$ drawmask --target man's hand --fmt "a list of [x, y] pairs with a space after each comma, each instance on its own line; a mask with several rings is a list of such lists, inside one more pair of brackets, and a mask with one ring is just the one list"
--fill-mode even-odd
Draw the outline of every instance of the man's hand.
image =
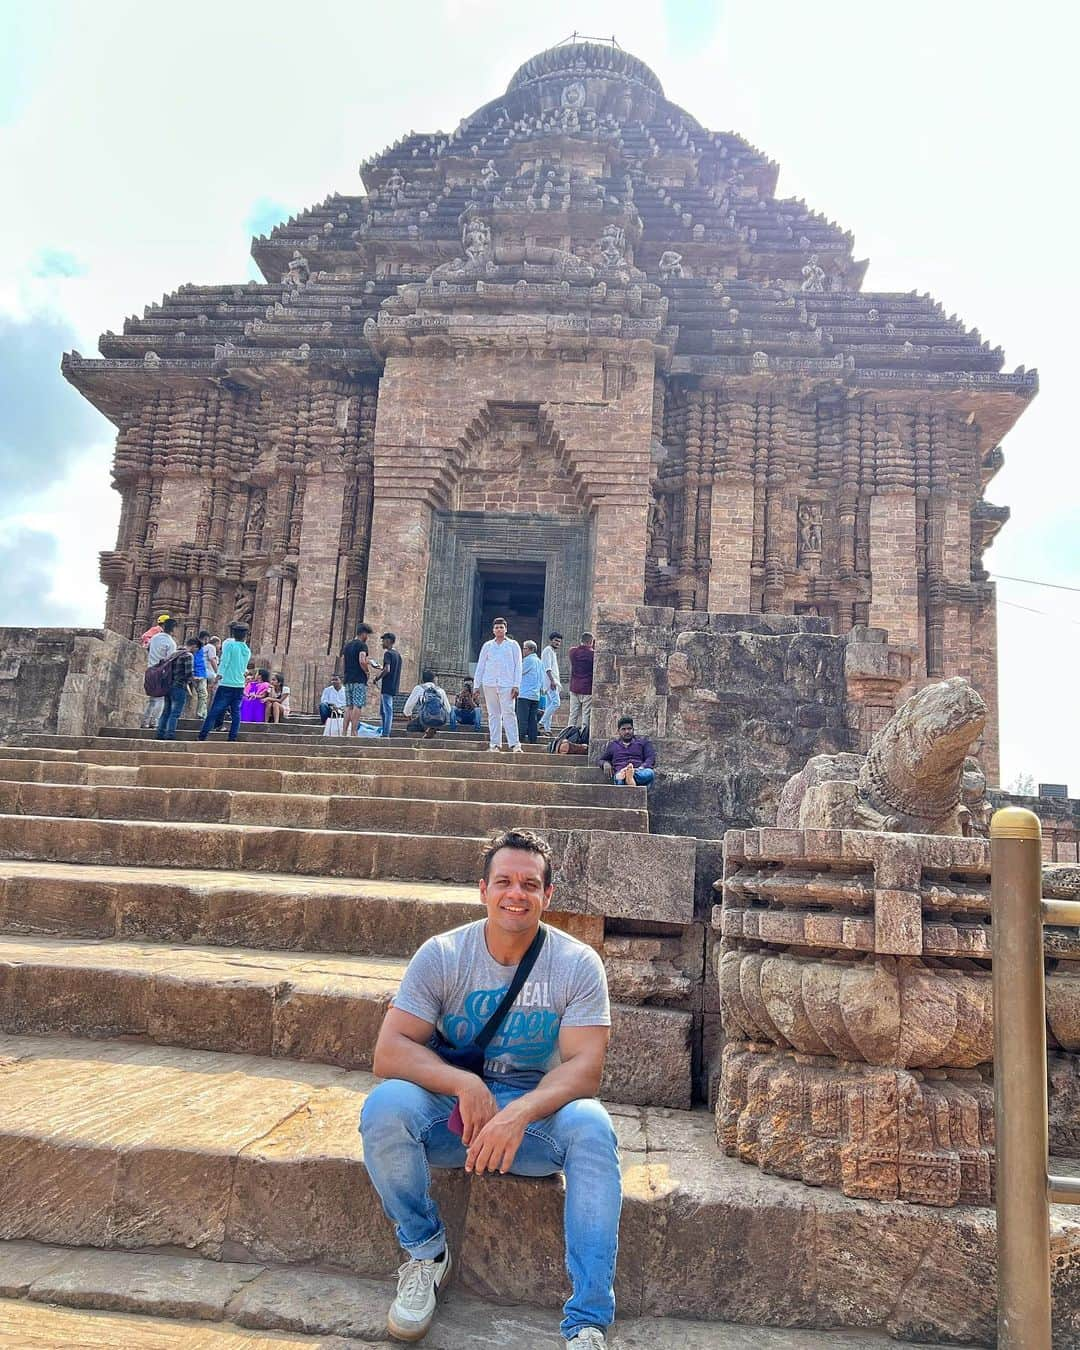
[[473, 1073], [465, 1073], [458, 1094], [458, 1104], [463, 1123], [462, 1140], [467, 1147], [472, 1143], [496, 1114], [498, 1110], [494, 1097], [482, 1079]]
[[479, 1175], [498, 1172], [505, 1174], [510, 1168], [523, 1139], [527, 1123], [526, 1119], [516, 1108], [517, 1102], [511, 1102], [491, 1118], [472, 1139], [465, 1162], [465, 1171]]
[[519, 687], [516, 686], [511, 688], [511, 696], [512, 700], [516, 700], [519, 695]]
[[604, 760], [602, 765], [605, 776], [610, 782], [614, 777], [614, 772], [612, 763]]

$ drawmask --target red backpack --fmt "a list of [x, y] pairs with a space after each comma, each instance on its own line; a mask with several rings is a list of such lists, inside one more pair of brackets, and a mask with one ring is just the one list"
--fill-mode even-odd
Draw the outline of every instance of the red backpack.
[[170, 691], [173, 681], [173, 674], [172, 667], [179, 650], [148, 668], [144, 677], [144, 689], [147, 695], [152, 698], [164, 697]]

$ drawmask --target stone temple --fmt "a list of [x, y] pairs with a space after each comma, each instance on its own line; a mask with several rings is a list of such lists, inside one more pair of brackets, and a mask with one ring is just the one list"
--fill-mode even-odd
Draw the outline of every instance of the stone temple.
[[507, 613], [521, 639], [557, 627], [574, 636], [605, 605], [820, 616], [838, 636], [858, 625], [879, 625], [912, 660], [912, 679], [967, 675], [991, 707], [981, 758], [990, 782], [997, 781], [994, 594], [982, 555], [1008, 514], [982, 496], [1003, 458], [998, 444], [1038, 388], [1033, 372], [1003, 373], [1001, 355], [926, 294], [865, 292], [851, 235], [798, 200], [777, 196], [778, 166], [736, 134], [711, 132], [672, 101], [647, 65], [617, 47], [573, 41], [527, 60], [499, 95], [448, 132], [412, 133], [360, 167], [367, 195], [333, 196], [252, 243], [264, 283], [186, 285], [100, 339], [101, 359], [66, 356], [63, 373], [119, 427], [113, 477], [124, 502], [116, 547], [102, 556], [109, 628], [133, 637], [158, 610], [219, 631], [234, 616], [252, 624], [255, 650], [311, 698], [360, 616], [397, 632], [409, 674], [425, 663], [447, 677], [466, 672], [495, 612]]
[[[613, 1033], [600, 1090], [616, 1126], [624, 1175], [614, 1346], [880, 1349], [893, 1342], [995, 1345], [995, 1130], [989, 812], [997, 804], [994, 593], [982, 555], [1007, 513], [982, 500], [1004, 435], [1037, 387], [924, 295], [865, 293], [849, 235], [776, 191], [777, 168], [735, 135], [710, 133], [669, 101], [649, 68], [615, 46], [573, 41], [528, 60], [499, 97], [448, 134], [412, 135], [361, 169], [368, 196], [335, 197], [254, 243], [264, 284], [186, 287], [101, 341], [102, 359], [65, 358], [65, 375], [118, 424], [119, 541], [101, 563], [110, 598], [101, 630], [0, 628], [0, 1344], [242, 1347], [351, 1345], [381, 1337], [398, 1250], [367, 1174], [358, 1127], [379, 1026], [409, 959], [426, 939], [476, 918], [480, 836], [511, 824], [542, 830], [555, 856], [551, 923], [594, 947], [609, 979]], [[325, 738], [312, 703], [358, 618], [397, 630], [408, 665], [462, 676], [497, 611], [520, 638], [590, 626], [598, 637], [590, 755], [491, 755], [480, 732]], [[432, 1345], [553, 1345], [565, 1280], [560, 1181], [439, 1172], [434, 1186], [453, 1242], [457, 1288], [436, 1322]], [[187, 719], [172, 743], [139, 728], [147, 656], [136, 637], [164, 609], [189, 628], [251, 622], [256, 653], [288, 674], [295, 710], [286, 722], [200, 743]], [[1080, 935], [1045, 928], [1048, 1122], [1054, 1173], [1080, 1168]], [[1043, 895], [1080, 895], [1080, 802], [1023, 799], [1044, 821]], [[1080, 1346], [1080, 1224], [1051, 1207], [1055, 1347]], [[659, 774], [650, 790], [606, 783], [598, 753], [625, 711], [656, 743]]]

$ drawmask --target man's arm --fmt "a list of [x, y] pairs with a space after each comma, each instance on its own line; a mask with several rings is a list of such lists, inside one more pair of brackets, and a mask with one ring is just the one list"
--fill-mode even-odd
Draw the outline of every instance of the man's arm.
[[642, 767], [655, 769], [656, 757], [655, 749], [652, 743], [648, 738], [644, 738], [643, 743], [643, 750], [644, 754]]
[[465, 1162], [466, 1172], [508, 1172], [521, 1144], [527, 1125], [547, 1117], [572, 1101], [596, 1096], [599, 1089], [610, 1032], [609, 1026], [562, 1027], [559, 1037], [559, 1050], [562, 1062], [545, 1074], [535, 1088], [512, 1100], [483, 1125], [472, 1139]]
[[482, 646], [474, 675], [474, 689], [481, 690], [483, 683], [483, 677], [486, 671], [488, 652], [488, 644], [485, 642]]
[[416, 685], [407, 699], [403, 709], [403, 715], [408, 716], [412, 714], [419, 700], [422, 690], [422, 685]]
[[387, 1009], [377, 1040], [373, 1060], [373, 1072], [380, 1077], [399, 1079], [414, 1083], [432, 1092], [457, 1098], [464, 1126], [462, 1138], [468, 1146], [481, 1129], [496, 1114], [495, 1100], [483, 1080], [473, 1073], [447, 1064], [428, 1045], [434, 1031], [434, 1024], [392, 1006]]

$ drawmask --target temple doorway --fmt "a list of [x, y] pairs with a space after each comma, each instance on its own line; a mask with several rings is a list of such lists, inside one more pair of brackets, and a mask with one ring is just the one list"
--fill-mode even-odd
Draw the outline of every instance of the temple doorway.
[[508, 562], [494, 559], [478, 559], [475, 574], [471, 624], [471, 647], [474, 662], [482, 644], [491, 634], [493, 620], [500, 616], [507, 618], [509, 635], [521, 644], [531, 638], [540, 648], [545, 608], [546, 578], [546, 564], [541, 561]]

